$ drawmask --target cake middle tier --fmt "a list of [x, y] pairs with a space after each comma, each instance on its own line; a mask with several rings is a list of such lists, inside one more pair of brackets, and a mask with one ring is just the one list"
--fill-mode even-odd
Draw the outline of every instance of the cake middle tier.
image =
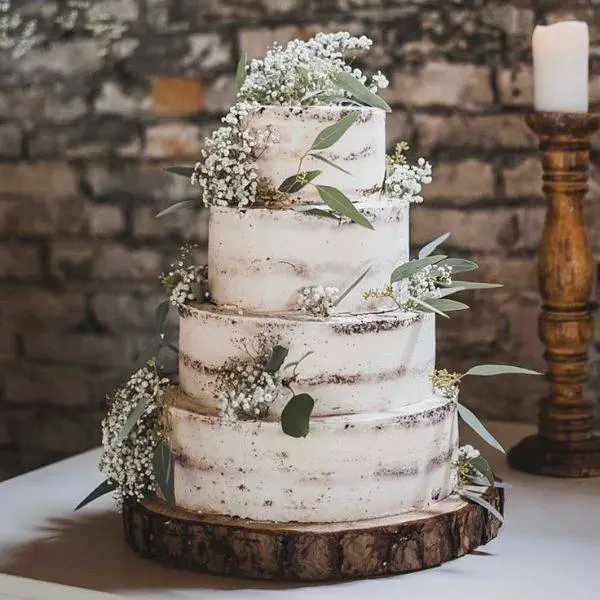
[[284, 312], [296, 309], [302, 288], [319, 285], [344, 289], [368, 268], [368, 272], [356, 287], [339, 305], [339, 310], [346, 312], [372, 312], [391, 308], [393, 304], [388, 298], [364, 300], [362, 292], [374, 288], [380, 289], [386, 285], [394, 268], [408, 260], [409, 250], [409, 208], [407, 204], [384, 200], [378, 202], [357, 203], [356, 207], [369, 219], [374, 227], [373, 231], [351, 222], [340, 222], [336, 219], [316, 216], [289, 209], [279, 210], [260, 208], [239, 209], [226, 207], [210, 207], [209, 227], [208, 270], [211, 297], [216, 304], [236, 306], [254, 312]]
[[[209, 304], [191, 304], [180, 313], [179, 370], [180, 384], [199, 406], [215, 412], [218, 408], [218, 388], [224, 371], [238, 364], [247, 363], [259, 348], [282, 345], [290, 351], [285, 363], [301, 360], [296, 369], [296, 377], [292, 385], [295, 393], [309, 393], [315, 400], [314, 415], [331, 415], [390, 410], [421, 401], [431, 390], [430, 378], [435, 365], [435, 320], [433, 314], [404, 313], [399, 311], [358, 315], [338, 315], [321, 319], [300, 314], [286, 316], [242, 315], [221, 310]], [[270, 418], [277, 419], [289, 397], [282, 397], [271, 406]]]

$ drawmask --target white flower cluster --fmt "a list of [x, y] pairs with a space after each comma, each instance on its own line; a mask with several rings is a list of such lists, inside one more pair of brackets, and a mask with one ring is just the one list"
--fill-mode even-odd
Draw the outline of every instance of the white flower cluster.
[[[156, 372], [151, 364], [136, 372], [124, 385], [116, 390], [110, 400], [109, 411], [102, 423], [102, 437], [103, 451], [100, 461], [100, 470], [110, 482], [117, 483], [116, 496], [121, 501], [128, 496], [140, 500], [154, 490], [153, 457], [156, 446], [163, 439], [165, 431], [163, 412], [163, 398], [169, 379], [161, 378]], [[145, 403], [145, 409], [131, 432], [124, 441], [119, 441], [119, 436], [129, 415], [141, 403]]]
[[283, 392], [281, 369], [276, 373], [272, 374], [265, 371], [264, 366], [266, 359], [265, 360], [232, 361], [220, 369], [217, 380], [217, 398], [219, 402], [219, 410], [222, 417], [229, 420], [242, 419], [262, 419], [267, 416], [272, 403], [280, 397]]
[[411, 297], [420, 299], [435, 298], [440, 297], [441, 291], [440, 286], [447, 286], [452, 284], [452, 266], [447, 266], [427, 265], [408, 278], [406, 281], [406, 293]]
[[344, 71], [350, 73], [375, 93], [388, 85], [388, 80], [383, 74], [377, 73], [368, 80], [361, 70], [351, 65], [352, 60], [370, 49], [373, 41], [365, 36], [356, 37], [347, 32], [319, 33], [309, 40], [293, 40], [284, 46], [274, 44], [262, 59], [255, 59], [251, 61], [245, 81], [239, 92], [239, 99], [255, 101], [263, 104], [308, 105], [332, 104], [332, 97], [350, 97], [335, 82], [335, 74]]
[[458, 452], [458, 456], [459, 460], [471, 460], [480, 456], [480, 452], [471, 445], [464, 445], [459, 448]]
[[389, 199], [396, 199], [408, 203], [420, 203], [424, 201], [421, 193], [424, 185], [432, 182], [432, 166], [423, 158], [419, 158], [416, 165], [402, 164], [393, 164], [388, 167], [385, 185], [385, 192]]
[[224, 125], [216, 130], [206, 139], [201, 153], [203, 161], [196, 163], [191, 181], [202, 188], [202, 198], [205, 205], [229, 206], [234, 205], [242, 207], [255, 202], [258, 182], [258, 175], [255, 163], [256, 153], [266, 142], [267, 134], [252, 135], [247, 128], [248, 121], [257, 105], [251, 102], [239, 102], [231, 108], [229, 112], [222, 120]]
[[459, 373], [451, 372], [445, 369], [435, 370], [431, 377], [431, 382], [435, 391], [447, 398], [456, 399], [458, 398], [459, 390], [459, 385], [462, 376]]
[[298, 308], [302, 311], [320, 317], [325, 317], [330, 315], [334, 307], [334, 304], [340, 290], [336, 287], [326, 287], [321, 284], [316, 286], [306, 287], [301, 290], [297, 303]]
[[185, 305], [188, 301], [203, 300], [208, 297], [208, 267], [205, 265], [199, 265], [191, 264], [193, 252], [198, 247], [195, 245], [187, 245], [182, 247], [178, 258], [175, 262], [171, 264], [169, 273], [160, 275], [160, 280], [168, 293], [170, 301], [176, 308]]

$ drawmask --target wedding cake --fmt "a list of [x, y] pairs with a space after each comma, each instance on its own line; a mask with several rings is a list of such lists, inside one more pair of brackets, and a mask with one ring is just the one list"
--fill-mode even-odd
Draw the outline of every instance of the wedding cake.
[[[435, 369], [435, 320], [469, 306], [448, 297], [464, 290], [497, 287], [493, 284], [455, 280], [457, 274], [477, 269], [475, 262], [442, 254], [439, 249], [450, 234], [444, 234], [421, 249], [414, 260], [409, 257], [409, 208], [423, 201], [422, 190], [431, 180], [432, 168], [423, 158], [409, 164], [404, 143], [386, 157], [386, 115], [390, 108], [377, 92], [388, 85], [381, 72], [367, 77], [354, 62], [372, 46], [369, 39], [339, 32], [272, 47], [263, 59], [241, 60], [237, 70], [238, 97], [221, 125], [207, 140], [196, 167], [175, 167], [168, 170], [191, 179], [202, 200], [179, 202], [157, 216], [200, 206], [209, 211], [208, 265], [198, 264], [194, 247], [187, 246], [161, 279], [168, 296], [156, 309], [156, 335], [150, 339], [131, 378], [109, 397], [109, 412], [103, 423], [103, 452], [100, 467], [107, 478], [79, 506], [111, 490], [126, 506], [155, 506], [140, 517], [157, 549], [162, 528], [165, 549], [143, 550], [159, 557], [173, 552], [169, 540], [195, 519], [233, 519], [233, 523], [271, 523], [273, 527], [359, 523], [385, 518], [405, 519], [458, 497], [484, 508], [501, 521], [497, 495], [488, 503], [486, 490], [501, 486], [477, 449], [457, 445], [459, 415], [491, 445], [502, 449], [473, 413], [458, 402], [458, 385], [464, 376], [530, 371], [502, 365], [479, 365], [462, 374]], [[205, 566], [208, 560], [185, 552], [177, 541], [182, 562], [218, 572], [254, 572], [243, 567]], [[487, 537], [469, 525], [466, 547], [457, 546], [454, 557], [494, 536], [497, 529], [486, 527]], [[178, 352], [178, 377], [172, 382], [161, 368], [162, 352]], [[167, 315], [174, 306], [179, 316], [179, 347], [168, 341]], [[129, 542], [140, 551], [142, 537], [126, 525]], [[161, 525], [148, 525], [148, 514], [167, 510]], [[181, 528], [172, 531], [174, 514], [182, 515]], [[229, 551], [245, 561], [246, 548]]]

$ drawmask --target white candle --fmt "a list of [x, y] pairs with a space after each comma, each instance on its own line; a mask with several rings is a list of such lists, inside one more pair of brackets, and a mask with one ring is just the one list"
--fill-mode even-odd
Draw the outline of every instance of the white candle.
[[534, 106], [537, 111], [575, 112], [588, 112], [589, 35], [587, 24], [579, 21], [566, 21], [546, 26], [537, 26], [534, 31], [532, 40], [534, 69]]

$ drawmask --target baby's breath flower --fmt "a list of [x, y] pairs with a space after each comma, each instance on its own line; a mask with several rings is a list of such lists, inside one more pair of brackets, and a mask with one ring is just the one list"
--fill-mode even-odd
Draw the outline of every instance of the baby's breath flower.
[[447, 371], [446, 369], [435, 370], [431, 377], [431, 381], [434, 389], [439, 393], [448, 398], [457, 398], [459, 391], [459, 383], [461, 379], [461, 374]]
[[458, 449], [458, 456], [456, 464], [459, 487], [463, 487], [470, 484], [473, 477], [478, 475], [477, 469], [473, 466], [472, 461], [480, 456], [480, 452], [471, 445], [464, 445]]
[[318, 285], [315, 286], [303, 288], [300, 293], [297, 303], [298, 308], [303, 311], [319, 317], [324, 316], [329, 316], [333, 310], [335, 301], [339, 293], [338, 287], [329, 287]]
[[218, 370], [216, 383], [217, 397], [219, 404], [219, 410], [222, 417], [229, 420], [244, 419], [263, 419], [267, 417], [271, 405], [284, 394], [282, 368], [273, 374], [265, 371], [270, 355], [267, 343], [263, 339], [258, 356], [249, 356], [247, 360], [231, 359]]
[[[153, 459], [155, 448], [164, 438], [166, 432], [165, 405], [165, 390], [170, 380], [159, 376], [153, 365], [149, 364], [132, 375], [129, 380], [109, 397], [109, 411], [102, 423], [102, 438], [103, 450], [99, 466], [101, 471], [109, 481], [116, 484], [116, 497], [120, 502], [128, 496], [140, 500], [154, 491]], [[141, 402], [145, 405], [144, 410], [133, 429], [124, 441], [119, 441], [119, 436], [128, 417]]]
[[309, 40], [293, 40], [284, 46], [275, 43], [267, 52], [264, 58], [252, 60], [248, 68], [247, 77], [237, 97], [242, 100], [249, 100], [271, 105], [310, 105], [331, 104], [331, 97], [349, 98], [348, 94], [335, 83], [335, 74], [346, 71], [375, 92], [387, 86], [388, 82], [384, 75], [377, 73], [370, 80], [362, 71], [351, 64], [354, 59], [371, 48], [373, 41], [365, 36], [355, 37], [346, 32], [319, 33]]
[[388, 198], [395, 199], [408, 203], [419, 203], [423, 202], [423, 198], [421, 194], [423, 186], [432, 182], [432, 166], [423, 158], [419, 158], [416, 165], [411, 165], [407, 164], [405, 153], [409, 146], [404, 142], [397, 144], [395, 154], [387, 157], [386, 164], [386, 171], [385, 192]]
[[166, 274], [161, 274], [160, 280], [168, 294], [171, 302], [175, 307], [180, 307], [193, 300], [203, 300], [209, 297], [208, 288], [208, 269], [206, 265], [196, 265], [192, 263], [193, 259], [193, 252], [197, 249], [197, 245], [187, 245], [182, 247], [179, 257], [170, 267], [170, 271]]

